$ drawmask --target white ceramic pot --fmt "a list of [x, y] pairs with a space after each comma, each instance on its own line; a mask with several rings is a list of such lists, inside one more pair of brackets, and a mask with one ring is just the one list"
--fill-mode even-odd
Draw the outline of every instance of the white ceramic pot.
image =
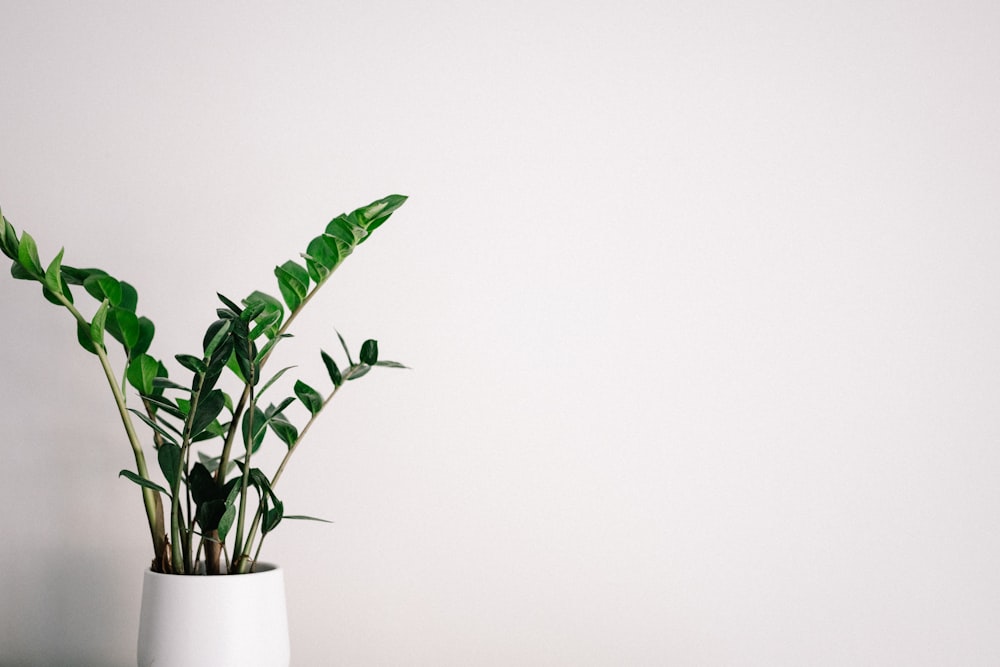
[[229, 665], [244, 667], [289, 667], [290, 655], [283, 571], [277, 566], [259, 563], [255, 573], [243, 575], [193, 576], [168, 575], [146, 571], [144, 575], [138, 642], [138, 667], [223, 667]]

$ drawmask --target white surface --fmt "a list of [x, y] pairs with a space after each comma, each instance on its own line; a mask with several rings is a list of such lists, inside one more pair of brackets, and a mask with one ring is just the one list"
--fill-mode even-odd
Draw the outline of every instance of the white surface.
[[[141, 309], [160, 326], [154, 352], [165, 357], [195, 349], [215, 307], [214, 294], [274, 288], [270, 267], [296, 255], [331, 216], [394, 191], [412, 200], [346, 266], [306, 319], [289, 360], [308, 382], [324, 376], [315, 348], [335, 349], [334, 325], [356, 345], [369, 336], [414, 371], [378, 374], [345, 392], [280, 484], [289, 511], [330, 517], [334, 524], [283, 527], [264, 551], [286, 569], [295, 665], [994, 665], [1000, 663], [1000, 449], [1000, 79], [1000, 6], [991, 2], [541, 2], [528, 3], [290, 3], [3, 3], [0, 7], [0, 202], [15, 225], [35, 235], [47, 259], [65, 244], [69, 264], [102, 266], [139, 288]], [[76, 347], [68, 319], [25, 284], [2, 280], [0, 523], [0, 661], [5, 665], [128, 665], [133, 660], [142, 571], [149, 559], [138, 493], [116, 473], [131, 462], [95, 362]]]

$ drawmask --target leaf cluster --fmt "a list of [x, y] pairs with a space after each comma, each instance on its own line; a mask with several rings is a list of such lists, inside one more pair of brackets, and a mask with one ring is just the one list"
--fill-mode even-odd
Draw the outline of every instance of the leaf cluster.
[[[154, 547], [153, 569], [182, 574], [223, 571], [220, 559], [225, 558], [230, 573], [251, 571], [264, 539], [285, 519], [314, 519], [304, 515], [286, 515], [275, 487], [289, 460], [327, 404], [346, 383], [363, 377], [374, 367], [406, 368], [397, 362], [380, 360], [377, 341], [370, 339], [361, 344], [356, 361], [342, 335], [336, 334], [348, 363], [342, 367], [323, 349], [318, 356], [330, 379], [330, 389], [324, 394], [300, 380], [294, 380], [290, 394], [272, 403], [263, 400], [293, 367], [283, 368], [263, 381], [266, 364], [276, 345], [290, 336], [290, 325], [342, 262], [406, 201], [404, 196], [392, 195], [332, 219], [321, 234], [310, 240], [299, 261], [289, 260], [273, 269], [280, 298], [255, 290], [239, 302], [219, 293], [221, 304], [203, 336], [200, 352], [174, 355], [174, 360], [189, 376], [183, 383], [170, 379], [166, 365], [149, 353], [156, 329], [151, 319], [137, 314], [138, 297], [134, 287], [98, 268], [80, 269], [63, 264], [63, 249], [44, 267], [34, 240], [26, 231], [18, 235], [9, 221], [1, 216], [0, 250], [12, 261], [11, 274], [15, 279], [39, 282], [46, 300], [66, 308], [76, 320], [77, 340], [84, 349], [100, 358], [136, 460], [136, 469], [119, 473], [141, 487]], [[269, 433], [285, 447], [280, 466], [270, 476], [252, 464], [253, 455], [263, 446]], [[149, 428], [162, 483], [154, 480], [145, 462], [145, 450], [133, 425], [138, 422]], [[79, 288], [98, 303], [93, 315], [87, 318], [77, 309], [73, 290]], [[121, 377], [114, 373], [107, 349], [108, 336], [120, 344], [124, 367]], [[137, 392], [142, 409], [128, 406], [124, 390], [126, 382]], [[298, 424], [290, 409], [297, 404], [303, 409], [305, 421]]]

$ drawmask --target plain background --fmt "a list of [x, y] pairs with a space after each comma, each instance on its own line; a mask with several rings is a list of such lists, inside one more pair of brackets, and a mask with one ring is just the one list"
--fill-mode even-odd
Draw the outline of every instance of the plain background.
[[[141, 310], [159, 325], [153, 353], [165, 358], [196, 349], [221, 292], [234, 296], [274, 288], [272, 266], [295, 256], [332, 216], [396, 191], [412, 198], [343, 268], [303, 320], [285, 361], [306, 381], [322, 385], [318, 348], [336, 351], [335, 326], [355, 346], [369, 336], [413, 371], [381, 372], [350, 387], [316, 428], [280, 486], [288, 511], [329, 517], [334, 525], [290, 523], [272, 537], [265, 555], [286, 567], [294, 665], [546, 665], [1000, 665], [1000, 64], [1000, 5], [985, 0], [824, 2], [752, 1], [238, 3], [0, 2], [0, 204], [13, 225], [33, 233], [47, 262], [65, 245], [67, 264], [100, 266], [139, 288]], [[30, 284], [3, 279], [0, 354], [0, 664], [122, 667], [133, 663], [141, 574], [150, 555], [137, 491], [115, 475], [132, 461], [95, 358], [77, 348], [72, 323]]]

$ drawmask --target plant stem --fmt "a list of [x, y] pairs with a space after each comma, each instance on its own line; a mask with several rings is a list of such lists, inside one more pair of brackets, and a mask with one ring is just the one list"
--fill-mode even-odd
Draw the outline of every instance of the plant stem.
[[[106, 378], [112, 391], [114, 399], [131, 447], [139, 476], [145, 479], [150, 479], [142, 445], [135, 430], [126, 405], [126, 398], [118, 383], [104, 346], [94, 344], [95, 352], [99, 359]], [[165, 547], [164, 518], [160, 499], [156, 491], [142, 486], [142, 495], [154, 550], [154, 563], [159, 561]], [[67, 308], [81, 326], [89, 327], [89, 323], [65, 296], [58, 294], [57, 296], [63, 306]]]

